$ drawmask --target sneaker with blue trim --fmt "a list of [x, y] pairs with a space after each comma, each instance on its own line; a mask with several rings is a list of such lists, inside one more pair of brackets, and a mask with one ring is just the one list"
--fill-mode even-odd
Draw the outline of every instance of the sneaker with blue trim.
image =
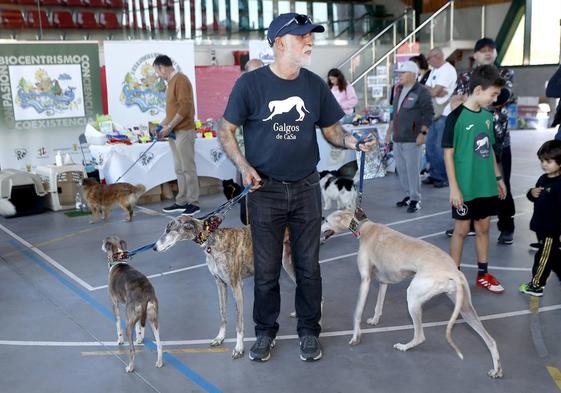
[[182, 215], [186, 215], [191, 216], [195, 214], [200, 211], [200, 208], [198, 206], [190, 204], [187, 204], [183, 212], [182, 211]]
[[260, 336], [257, 336], [256, 341], [253, 345], [250, 350], [249, 355], [250, 360], [260, 362], [265, 362], [270, 359], [271, 350], [275, 345], [275, 340], [271, 337], [264, 335]]
[[316, 361], [322, 358], [322, 348], [320, 343], [318, 337], [311, 335], [308, 336], [304, 336], [300, 337], [300, 356], [301, 360], [306, 361]]

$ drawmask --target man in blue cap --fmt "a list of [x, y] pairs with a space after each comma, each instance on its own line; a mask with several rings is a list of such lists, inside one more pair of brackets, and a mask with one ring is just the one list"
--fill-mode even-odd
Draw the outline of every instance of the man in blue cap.
[[[276, 55], [271, 65], [246, 73], [239, 78], [231, 93], [219, 134], [224, 149], [241, 173], [244, 183], [253, 185], [248, 204], [254, 255], [255, 275], [253, 316], [255, 324], [256, 341], [249, 353], [250, 360], [268, 361], [279, 327], [277, 320], [280, 310], [280, 295], [279, 280], [283, 250], [284, 231], [288, 227], [297, 282], [295, 305], [298, 321], [297, 329], [300, 340], [300, 358], [305, 361], [319, 360], [322, 356], [322, 349], [318, 338], [320, 331], [322, 284], [319, 263], [319, 246], [321, 222], [321, 194], [316, 166], [319, 160], [319, 150], [316, 138], [316, 125], [321, 128], [324, 136], [335, 147], [357, 149], [357, 139], [345, 133], [337, 121], [345, 115], [322, 78], [303, 67], [310, 64], [314, 32], [324, 32], [324, 26], [313, 24], [308, 16], [294, 13], [281, 14], [270, 23], [266, 39]], [[233, 134], [239, 126], [243, 126], [245, 156], [241, 153]], [[368, 150], [374, 142], [359, 145], [362, 150]]]

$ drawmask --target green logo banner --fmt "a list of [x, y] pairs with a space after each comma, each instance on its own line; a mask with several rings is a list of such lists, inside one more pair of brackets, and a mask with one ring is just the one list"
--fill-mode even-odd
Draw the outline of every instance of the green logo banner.
[[84, 129], [87, 123], [95, 119], [95, 115], [102, 113], [102, 102], [99, 66], [99, 54], [98, 43], [10, 43], [0, 45], [0, 130], [15, 130], [19, 131], [37, 129]]

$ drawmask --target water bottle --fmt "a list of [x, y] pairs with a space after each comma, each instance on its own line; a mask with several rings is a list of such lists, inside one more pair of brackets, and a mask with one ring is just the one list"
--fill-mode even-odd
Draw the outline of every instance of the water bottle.
[[80, 192], [76, 192], [75, 199], [75, 208], [81, 212], [83, 212], [83, 205], [81, 196]]

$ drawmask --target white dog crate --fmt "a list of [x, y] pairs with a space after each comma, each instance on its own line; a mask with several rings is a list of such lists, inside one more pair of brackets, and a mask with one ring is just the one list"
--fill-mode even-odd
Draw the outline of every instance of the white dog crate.
[[87, 176], [85, 169], [82, 165], [63, 165], [61, 166], [49, 165], [37, 167], [36, 171], [47, 184], [47, 190], [48, 194], [46, 200], [46, 207], [54, 211], [71, 209], [75, 209], [75, 201], [76, 193], [80, 192], [82, 180]]

